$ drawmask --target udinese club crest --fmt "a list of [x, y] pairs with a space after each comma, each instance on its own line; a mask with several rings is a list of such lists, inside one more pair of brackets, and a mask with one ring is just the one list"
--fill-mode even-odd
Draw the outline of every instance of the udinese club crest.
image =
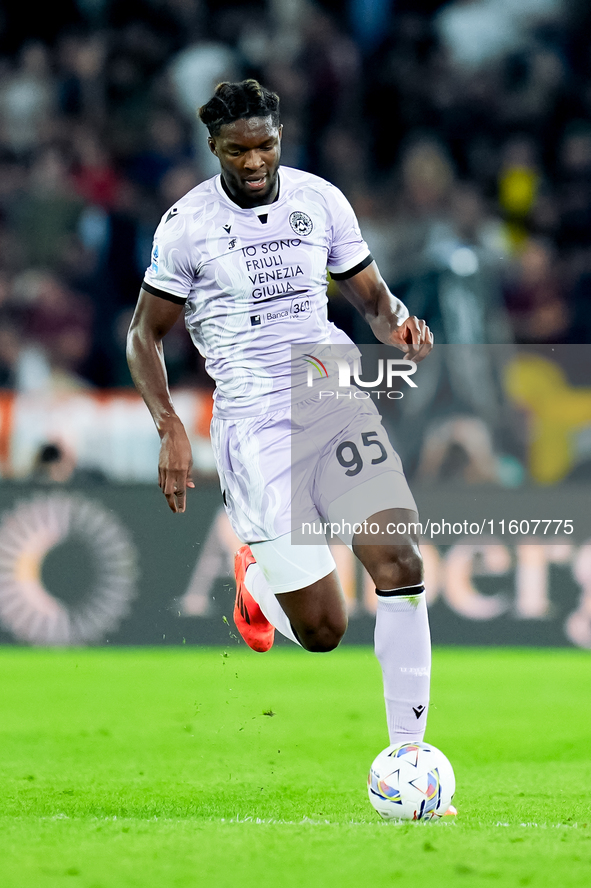
[[289, 221], [292, 228], [295, 233], [301, 236], [307, 236], [312, 232], [313, 226], [312, 220], [305, 212], [299, 211], [295, 211], [290, 214]]

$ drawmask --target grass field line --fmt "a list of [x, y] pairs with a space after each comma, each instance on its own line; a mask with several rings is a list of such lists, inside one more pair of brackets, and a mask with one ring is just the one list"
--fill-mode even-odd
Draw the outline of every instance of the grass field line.
[[591, 784], [590, 655], [577, 650], [434, 649], [432, 701], [427, 738], [448, 755], [456, 771], [458, 817], [425, 823], [384, 823], [370, 810], [366, 785], [368, 766], [387, 741], [381, 674], [371, 648], [349, 648], [324, 656], [280, 649], [262, 657], [240, 649], [183, 649], [0, 650], [0, 748], [0, 885], [4, 888], [144, 888], [357, 888], [416, 888], [418, 881], [439, 886], [523, 888], [580, 888], [591, 884], [591, 813], [585, 788]]
[[[340, 820], [316, 819], [305, 816], [298, 820], [270, 817], [266, 818], [255, 815], [237, 815], [233, 817], [211, 818], [210, 823], [294, 826], [329, 826], [337, 829], [343, 826], [379, 829], [401, 828], [424, 829], [453, 829], [466, 824], [453, 818], [412, 823], [401, 821], [392, 821], [388, 822], [375, 819], [367, 820]], [[588, 823], [539, 822], [499, 821], [492, 824], [471, 819], [469, 826], [509, 828], [575, 830], [588, 828]], [[37, 817], [40, 822], [65, 821], [81, 821], [102, 823], [113, 822], [125, 823], [132, 822], [134, 818], [115, 815], [102, 817], [92, 816], [77, 817], [59, 813], [54, 815]], [[144, 818], [143, 823], [158, 822], [163, 824], [178, 823], [180, 818], [172, 817], [153, 816]]]
[[[513, 823], [509, 822], [498, 822], [493, 826], [504, 828], [511, 828], [518, 827], [532, 829], [561, 829], [565, 830], [574, 829], [585, 828], [589, 825], [585, 823], [580, 824], [576, 823], [569, 824], [556, 822], [555, 823], [517, 822]], [[484, 823], [479, 824], [484, 826]]]
[[[297, 826], [307, 825], [314, 826], [329, 826], [333, 828], [348, 827], [356, 827], [384, 829], [401, 826], [409, 826], [409, 822], [393, 821], [388, 822], [376, 819], [368, 820], [320, 820], [304, 817], [300, 820], [290, 820], [279, 818], [263, 818], [248, 815], [229, 818], [221, 818], [221, 823], [235, 824], [252, 823], [259, 825], [274, 825]], [[411, 827], [423, 828], [438, 825], [444, 827], [454, 827], [455, 823], [446, 823], [442, 821], [435, 821], [431, 822], [421, 821]]]
[[[271, 818], [263, 818], [252, 816], [230, 818], [221, 818], [220, 823], [252, 823], [262, 825], [278, 825], [299, 826], [303, 825], [322, 826], [327, 825], [332, 827], [353, 826], [386, 829], [398, 827], [409, 827], [415, 829], [450, 828], [454, 829], [463, 824], [455, 819], [426, 821], [419, 821], [415, 823], [400, 821], [349, 820], [343, 821], [316, 820], [306, 817], [299, 821]], [[499, 822], [492, 824], [495, 828], [559, 829], [567, 830], [587, 828], [588, 824], [580, 824], [576, 823], [568, 824], [563, 823], [509, 822]], [[491, 824], [472, 820], [470, 826], [489, 826]]]

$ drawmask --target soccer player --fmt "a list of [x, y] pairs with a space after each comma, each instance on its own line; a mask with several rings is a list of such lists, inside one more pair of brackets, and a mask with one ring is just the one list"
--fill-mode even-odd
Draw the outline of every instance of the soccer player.
[[[423, 739], [428, 709], [430, 670], [430, 639], [421, 559], [415, 531], [406, 527], [419, 519], [400, 463], [371, 400], [333, 398], [330, 406], [312, 399], [305, 382], [306, 362], [294, 371], [290, 346], [301, 345], [308, 358], [316, 358], [335, 375], [329, 352], [335, 344], [359, 355], [351, 340], [327, 320], [327, 268], [342, 294], [362, 313], [379, 341], [399, 348], [408, 358], [419, 362], [432, 349], [432, 336], [424, 321], [412, 317], [383, 281], [364, 241], [351, 206], [337, 188], [317, 176], [280, 166], [281, 127], [278, 96], [252, 80], [220, 84], [198, 114], [209, 131], [208, 146], [220, 162], [220, 174], [195, 187], [164, 214], [155, 234], [151, 265], [147, 270], [128, 336], [128, 359], [134, 382], [147, 404], [160, 435], [159, 484], [173, 512], [185, 512], [187, 488], [191, 488], [191, 445], [170, 399], [161, 341], [183, 311], [186, 325], [216, 384], [211, 436], [227, 514], [237, 535], [245, 544], [236, 556], [237, 593], [234, 620], [245, 642], [257, 652], [270, 649], [276, 630], [309, 651], [330, 651], [338, 645], [348, 625], [345, 602], [328, 544], [295, 544], [292, 505], [297, 497], [299, 516], [340, 522], [343, 528], [369, 521], [358, 533], [341, 533], [376, 583], [375, 651], [382, 668], [390, 743]], [[369, 533], [369, 523], [379, 526], [379, 533]], [[292, 470], [298, 486], [292, 496]]]

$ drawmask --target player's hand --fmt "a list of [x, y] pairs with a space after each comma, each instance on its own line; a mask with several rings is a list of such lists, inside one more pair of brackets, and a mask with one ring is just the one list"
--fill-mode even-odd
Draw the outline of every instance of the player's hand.
[[186, 508], [186, 489], [196, 487], [191, 477], [192, 455], [190, 442], [182, 423], [178, 421], [162, 434], [159, 464], [159, 485], [164, 494], [170, 508], [174, 512], [184, 512]]
[[424, 321], [414, 316], [410, 316], [404, 321], [391, 333], [391, 342], [405, 353], [406, 358], [415, 362], [418, 362], [424, 359], [432, 349], [433, 345], [433, 336], [429, 328]]

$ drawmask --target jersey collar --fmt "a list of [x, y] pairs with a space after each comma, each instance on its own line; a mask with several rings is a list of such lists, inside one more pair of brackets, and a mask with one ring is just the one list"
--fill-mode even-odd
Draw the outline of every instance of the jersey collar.
[[257, 215], [268, 213], [271, 207], [278, 203], [282, 194], [281, 168], [278, 169], [278, 188], [276, 197], [272, 203], [250, 208], [244, 208], [239, 206], [232, 198], [226, 190], [224, 186], [221, 174], [218, 174], [215, 179], [215, 183], [217, 191], [221, 195], [236, 209], [243, 212], [253, 212]]

